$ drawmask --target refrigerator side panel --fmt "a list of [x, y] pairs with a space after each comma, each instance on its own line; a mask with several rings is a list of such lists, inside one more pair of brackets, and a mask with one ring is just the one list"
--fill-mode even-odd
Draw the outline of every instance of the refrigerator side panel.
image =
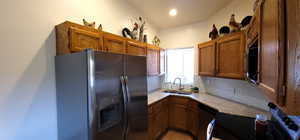
[[147, 139], [148, 116], [147, 109], [148, 111], [147, 100], [147, 76], [146, 61], [146, 57], [134, 56], [126, 56], [126, 59], [125, 64], [126, 62], [125, 70], [126, 80], [128, 91], [128, 93], [127, 91], [129, 101], [128, 102], [128, 121], [127, 136], [127, 140], [136, 140]]
[[87, 111], [88, 113], [87, 100], [88, 83], [87, 70], [87, 58], [85, 50], [84, 52], [71, 54], [62, 56], [56, 56], [55, 59], [56, 65], [55, 63], [56, 69], [56, 87], [57, 103], [58, 133], [58, 140], [88, 140], [88, 118]]

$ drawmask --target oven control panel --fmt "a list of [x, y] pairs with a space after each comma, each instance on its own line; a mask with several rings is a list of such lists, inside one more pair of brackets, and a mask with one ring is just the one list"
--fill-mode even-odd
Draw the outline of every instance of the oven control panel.
[[272, 116], [281, 126], [288, 134], [292, 139], [293, 140], [299, 140], [300, 136], [300, 116], [291, 116], [287, 115], [274, 104], [273, 103], [269, 103], [268, 106], [270, 107], [270, 111], [272, 114]]

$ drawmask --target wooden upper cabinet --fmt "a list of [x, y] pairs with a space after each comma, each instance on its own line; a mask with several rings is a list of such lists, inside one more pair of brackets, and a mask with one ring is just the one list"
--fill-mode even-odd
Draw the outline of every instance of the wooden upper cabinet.
[[139, 56], [146, 56], [147, 52], [147, 44], [139, 42], [134, 40], [128, 39], [126, 43], [126, 54], [130, 55]]
[[239, 33], [234, 33], [227, 36], [218, 40], [217, 41], [217, 47], [216, 66], [216, 76], [220, 77], [229, 78], [239, 79], [243, 79], [245, 74], [244, 69], [244, 64], [245, 58], [244, 60], [245, 54], [245, 41], [244, 34], [241, 32], [237, 32]]
[[93, 28], [88, 27], [74, 23], [67, 21], [65, 22], [60, 24], [55, 27], [56, 31], [56, 54], [59, 55], [67, 54], [69, 53], [81, 51], [88, 48], [91, 48], [96, 51], [100, 51], [102, 49], [103, 45], [103, 39], [102, 32]]
[[264, 3], [262, 5], [261, 26], [261, 33], [260, 44], [261, 42], [260, 51], [260, 71], [259, 86], [264, 90], [266, 94], [271, 100], [276, 102], [280, 105], [284, 105], [285, 95], [285, 83], [284, 79], [285, 75], [285, 34], [284, 27], [285, 29], [284, 14], [284, 0], [264, 0]]
[[70, 50], [73, 52], [77, 52], [82, 51], [88, 48], [90, 48], [96, 51], [101, 50], [102, 48], [102, 37], [100, 33], [98, 32], [92, 32], [84, 30], [74, 27], [70, 27]]
[[160, 48], [156, 46], [152, 45], [148, 45], [147, 48], [147, 67], [148, 75], [152, 76], [157, 75], [161, 74], [160, 73]]
[[[254, 16], [253, 16], [251, 21], [249, 25], [248, 24], [248, 29], [246, 31], [246, 37], [247, 35], [246, 43], [249, 44], [253, 44], [253, 42], [257, 40], [259, 37], [261, 21], [260, 16], [261, 18], [261, 11], [260, 4], [256, 11], [255, 12]], [[247, 45], [248, 47], [251, 45]]]
[[199, 75], [208, 76], [214, 76], [215, 74], [215, 53], [216, 51], [215, 44], [216, 46], [215, 41], [208, 41], [210, 42], [203, 43], [198, 45], [198, 49], [199, 61], [198, 59], [199, 65]]
[[103, 46], [103, 50], [107, 52], [115, 53], [120, 54], [124, 54], [126, 53], [125, 49], [126, 39], [120, 36], [105, 32], [103, 34], [103, 42], [104, 42]]
[[245, 71], [244, 72], [245, 66], [244, 67], [245, 55], [245, 37], [244, 32], [236, 32], [238, 33], [233, 33], [219, 38], [215, 40], [204, 43], [198, 45], [199, 69], [199, 75], [206, 76], [211, 76], [227, 78], [238, 79], [244, 79]]
[[164, 49], [160, 49], [160, 74], [165, 74], [166, 72], [166, 50]]

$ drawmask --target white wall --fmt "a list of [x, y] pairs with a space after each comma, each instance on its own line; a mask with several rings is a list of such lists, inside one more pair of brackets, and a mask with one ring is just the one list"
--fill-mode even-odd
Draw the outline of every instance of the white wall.
[[[122, 0], [5, 0], [0, 2], [0, 15], [1, 19], [0, 28], [0, 39], [1, 45], [0, 60], [0, 140], [57, 140], [57, 135], [55, 79], [54, 65], [55, 47], [55, 37], [54, 26], [67, 20], [81, 23], [82, 17], [90, 21], [94, 20], [98, 23], [102, 23], [104, 30], [119, 34], [122, 28], [130, 24], [130, 19], [140, 16], [137, 11]], [[148, 24], [146, 32], [148, 32], [149, 36], [148, 40], [152, 40], [152, 37], [157, 33], [156, 29]]]
[[[195, 57], [195, 75], [197, 75], [198, 69], [198, 53], [196, 48], [198, 43], [203, 42], [210, 40], [208, 34], [211, 30], [213, 24], [216, 24], [217, 28], [227, 25], [228, 26], [231, 14], [236, 14], [236, 19], [239, 23], [245, 16], [253, 15], [252, 8], [254, 0], [234, 0], [225, 7], [206, 20], [201, 22], [183, 26], [161, 30], [159, 33], [161, 40], [161, 46], [165, 48], [179, 48], [193, 46], [195, 47], [196, 56]], [[266, 103], [267, 101], [265, 97], [263, 96], [261, 91], [244, 81], [238, 80], [233, 80], [217, 78], [201, 77], [195, 76], [196, 84], [201, 87], [202, 91], [203, 91], [232, 100], [246, 104], [252, 106], [263, 109], [267, 109]]]
[[225, 7], [206, 20], [204, 21], [188, 25], [176, 27], [174, 28], [164, 29], [160, 31], [159, 30], [159, 34], [161, 39], [161, 46], [165, 48], [177, 48], [189, 46], [195, 46], [200, 42], [202, 42], [210, 40], [208, 36], [209, 33], [212, 29], [212, 24], [216, 24], [217, 28], [219, 28], [225, 25], [229, 26], [228, 25], [231, 14], [235, 14], [236, 15], [236, 19], [238, 22], [242, 20], [245, 16], [251, 15], [253, 14], [252, 10], [253, 0], [234, 0]]

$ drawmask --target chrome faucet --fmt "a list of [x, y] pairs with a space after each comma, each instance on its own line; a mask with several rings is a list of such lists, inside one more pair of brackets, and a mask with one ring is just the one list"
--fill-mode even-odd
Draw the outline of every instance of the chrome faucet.
[[179, 80], [179, 90], [182, 90], [183, 89], [182, 84], [182, 79], [178, 77], [174, 79], [173, 84], [174, 86], [177, 79]]

